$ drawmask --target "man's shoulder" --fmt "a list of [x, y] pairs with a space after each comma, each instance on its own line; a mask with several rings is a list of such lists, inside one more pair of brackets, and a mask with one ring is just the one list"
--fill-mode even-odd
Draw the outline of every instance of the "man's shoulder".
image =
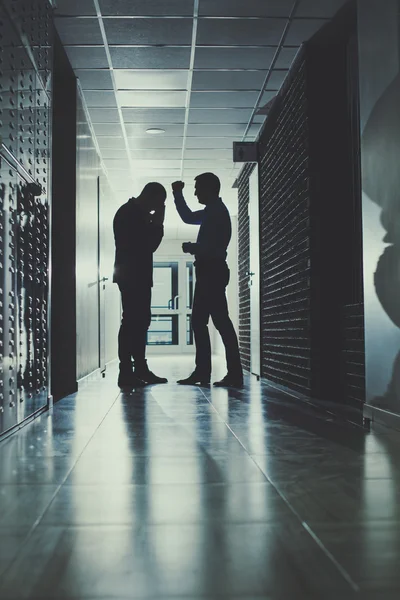
[[126, 216], [135, 214], [137, 209], [136, 208], [135, 204], [130, 199], [119, 207], [115, 214], [115, 218], [121, 218], [121, 217], [125, 218]]

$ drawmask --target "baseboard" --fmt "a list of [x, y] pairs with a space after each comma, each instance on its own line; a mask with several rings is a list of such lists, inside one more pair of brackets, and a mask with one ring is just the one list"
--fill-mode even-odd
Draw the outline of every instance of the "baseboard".
[[381, 424], [387, 427], [395, 430], [400, 432], [400, 415], [385, 409], [367, 404], [365, 404], [363, 410], [364, 419]]
[[15, 433], [20, 430], [24, 427], [29, 424], [41, 415], [49, 410], [53, 406], [47, 405], [42, 407], [27, 417], [22, 421], [4, 432], [0, 434], [0, 442], [1, 442], [7, 439]]

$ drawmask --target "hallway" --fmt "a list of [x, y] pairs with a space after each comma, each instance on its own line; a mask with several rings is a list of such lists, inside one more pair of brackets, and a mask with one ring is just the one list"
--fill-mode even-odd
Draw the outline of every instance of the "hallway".
[[0, 595], [3, 600], [26, 598], [111, 599], [133, 598], [278, 600], [292, 598], [394, 600], [399, 594], [400, 504], [400, 436], [392, 431], [369, 433], [347, 425], [322, 420], [313, 410], [288, 401], [278, 390], [248, 379], [244, 391], [178, 387], [172, 382], [189, 371], [191, 358], [150, 358], [151, 367], [159, 374], [169, 374], [170, 384], [155, 386], [124, 396], [119, 393], [112, 368], [105, 379], [85, 382], [78, 394], [61, 400], [53, 409], [0, 444]]

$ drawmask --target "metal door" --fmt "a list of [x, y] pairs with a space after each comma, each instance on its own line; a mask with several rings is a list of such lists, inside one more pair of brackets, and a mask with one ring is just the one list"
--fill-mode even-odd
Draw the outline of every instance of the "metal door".
[[104, 376], [106, 368], [106, 286], [108, 279], [106, 275], [106, 259], [104, 252], [107, 247], [105, 241], [106, 231], [105, 233], [106, 220], [103, 215], [105, 211], [104, 202], [108, 200], [106, 194], [103, 194], [101, 177], [99, 176], [97, 182], [97, 208], [98, 230], [98, 298], [99, 310], [98, 309], [99, 320], [98, 332], [99, 338], [99, 367]]
[[250, 369], [251, 373], [259, 377], [261, 373], [260, 315], [260, 252], [259, 229], [259, 170], [257, 165], [250, 176], [249, 181], [249, 203], [248, 207], [250, 236], [250, 268], [249, 275], [250, 297], [250, 326], [251, 364]]

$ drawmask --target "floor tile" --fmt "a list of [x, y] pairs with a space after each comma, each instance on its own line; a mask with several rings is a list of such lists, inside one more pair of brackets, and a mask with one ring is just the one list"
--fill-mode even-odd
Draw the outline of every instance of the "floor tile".
[[58, 488], [56, 485], [49, 485], [45, 484], [41, 485], [27, 484], [16, 485], [14, 484], [2, 484], [0, 488], [0, 528], [5, 527], [31, 527], [39, 517], [43, 514], [50, 503]]
[[139, 523], [163, 524], [198, 523], [213, 521], [218, 522], [240, 523], [255, 522], [277, 522], [285, 518], [293, 519], [293, 514], [274, 488], [269, 483], [236, 483], [238, 484], [178, 485], [135, 485], [89, 486], [67, 485], [63, 486], [47, 511], [42, 522], [47, 525], [111, 525]]
[[[303, 528], [295, 524], [270, 525], [266, 524], [218, 524], [204, 525], [167, 525], [128, 527], [93, 527], [69, 528], [42, 526], [37, 529], [4, 577], [0, 586], [0, 593], [4, 598], [18, 590], [16, 598], [78, 598], [92, 595], [128, 598], [181, 596], [187, 598], [191, 596], [244, 596], [252, 594], [280, 598], [316, 598], [328, 588], [339, 595], [349, 591], [348, 584]], [[24, 589], [20, 585], [21, 573], [24, 573]]]

